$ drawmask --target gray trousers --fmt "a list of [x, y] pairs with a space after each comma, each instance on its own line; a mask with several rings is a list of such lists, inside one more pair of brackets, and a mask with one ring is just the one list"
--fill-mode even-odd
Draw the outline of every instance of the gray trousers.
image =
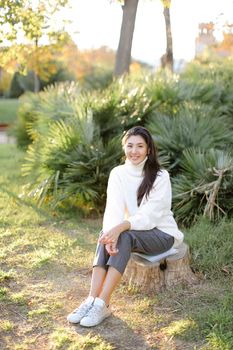
[[[153, 229], [144, 231], [134, 230], [129, 230], [124, 232], [119, 236], [117, 244], [118, 252], [116, 256], [110, 256], [105, 248], [105, 245], [98, 243], [96, 250], [95, 257], [93, 263], [93, 267], [98, 266], [104, 267], [106, 270], [110, 266], [112, 266], [118, 270], [122, 275], [130, 258], [131, 252], [137, 252], [149, 255], [156, 255], [167, 251], [173, 246], [174, 242], [174, 237], [156, 228]], [[101, 231], [100, 237], [102, 233]]]

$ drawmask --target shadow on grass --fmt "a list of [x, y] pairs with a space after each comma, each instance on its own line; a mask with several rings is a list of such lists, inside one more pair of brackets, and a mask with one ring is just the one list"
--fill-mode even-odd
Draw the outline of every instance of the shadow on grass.
[[95, 336], [99, 336], [112, 345], [114, 349], [121, 350], [148, 350], [153, 349], [155, 350], [159, 348], [154, 345], [151, 347], [140, 334], [136, 333], [126, 322], [116, 316], [111, 315], [108, 319], [104, 320], [101, 324], [95, 327], [91, 328], [84, 328], [79, 325], [75, 326], [70, 326], [73, 327], [76, 333], [83, 336], [90, 335]]

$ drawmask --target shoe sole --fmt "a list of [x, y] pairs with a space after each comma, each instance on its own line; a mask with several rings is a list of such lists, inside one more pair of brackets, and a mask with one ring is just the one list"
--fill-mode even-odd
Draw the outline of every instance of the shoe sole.
[[97, 323], [86, 325], [88, 324], [84, 325], [86, 324], [82, 324], [82, 319], [80, 322], [80, 326], [87, 327], [93, 327], [99, 325], [101, 323], [112, 314], [111, 313], [110, 311], [109, 314], [106, 315]]
[[80, 323], [81, 319], [80, 321], [72, 321], [67, 318], [67, 320], [69, 323], [76, 324]]

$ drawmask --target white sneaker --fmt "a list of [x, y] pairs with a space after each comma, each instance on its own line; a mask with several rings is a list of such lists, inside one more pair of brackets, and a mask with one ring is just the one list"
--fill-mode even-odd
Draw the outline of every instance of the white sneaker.
[[81, 319], [85, 316], [92, 307], [93, 306], [94, 298], [95, 297], [89, 296], [80, 306], [67, 316], [67, 320], [72, 323], [79, 323]]
[[109, 306], [107, 307], [104, 301], [101, 299], [97, 297], [96, 296], [94, 303], [92, 307], [88, 312], [86, 316], [81, 319], [80, 324], [82, 326], [86, 327], [90, 327], [98, 325], [100, 323], [111, 314], [111, 311]]

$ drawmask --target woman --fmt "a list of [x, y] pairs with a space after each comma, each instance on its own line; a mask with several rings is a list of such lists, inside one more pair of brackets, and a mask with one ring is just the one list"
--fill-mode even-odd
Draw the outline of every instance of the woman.
[[160, 254], [168, 250], [173, 246], [177, 246], [183, 241], [183, 233], [179, 231], [171, 210], [171, 186], [168, 172], [161, 169], [157, 157], [157, 152], [152, 137], [147, 129], [138, 125], [131, 129], [124, 135], [122, 143], [126, 158], [125, 164], [116, 167], [110, 172], [107, 191], [107, 199], [103, 222], [103, 229], [100, 235], [95, 256], [89, 297], [75, 310], [67, 318], [69, 322], [76, 323], [87, 327], [96, 326], [111, 314], [109, 304], [111, 296], [122, 276], [132, 251], [139, 252], [150, 255]]

